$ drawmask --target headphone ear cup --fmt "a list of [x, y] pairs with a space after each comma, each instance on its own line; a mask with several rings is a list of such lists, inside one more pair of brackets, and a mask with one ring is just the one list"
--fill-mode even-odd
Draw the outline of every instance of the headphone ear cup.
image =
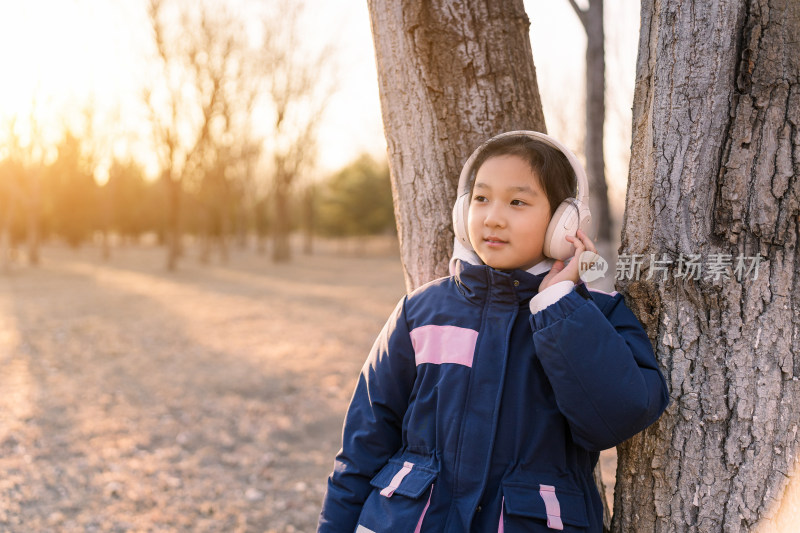
[[569, 198], [561, 202], [556, 210], [547, 228], [543, 245], [543, 254], [548, 257], [559, 260], [564, 260], [574, 255], [575, 251], [575, 247], [564, 238], [568, 235], [575, 237], [579, 224], [579, 219], [578, 215], [579, 209], [578, 201], [573, 198]]
[[470, 193], [466, 193], [459, 196], [456, 201], [453, 208], [453, 227], [455, 236], [468, 251], [474, 251], [469, 239], [468, 220], [468, 214]]

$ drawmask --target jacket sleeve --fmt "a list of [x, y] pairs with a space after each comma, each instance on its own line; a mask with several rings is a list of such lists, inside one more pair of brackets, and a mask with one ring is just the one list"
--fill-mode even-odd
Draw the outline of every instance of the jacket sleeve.
[[574, 440], [577, 444], [591, 451], [597, 451], [615, 446], [639, 432], [657, 420], [669, 403], [669, 395], [666, 383], [656, 361], [651, 343], [639, 321], [626, 305], [622, 294], [617, 294], [600, 310], [586, 290], [587, 299], [574, 290], [530, 317], [535, 351], [552, 385], [558, 407], [567, 420]]
[[397, 306], [376, 340], [362, 369], [345, 418], [341, 448], [335, 459], [333, 471], [329, 477], [318, 525], [317, 533], [354, 532], [364, 502], [371, 491], [370, 480], [400, 448], [402, 443], [402, 424], [416, 376], [415, 356], [406, 321], [404, 297]]

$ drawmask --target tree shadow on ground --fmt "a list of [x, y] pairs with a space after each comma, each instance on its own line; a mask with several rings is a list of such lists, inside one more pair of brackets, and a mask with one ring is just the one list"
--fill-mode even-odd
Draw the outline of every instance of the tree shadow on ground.
[[[326, 477], [339, 442], [343, 409], [356, 373], [377, 330], [360, 340], [356, 362], [348, 366], [341, 363], [348, 355], [329, 348], [315, 359], [307, 352], [321, 351], [295, 347], [299, 367], [281, 353], [270, 355], [270, 339], [281, 352], [291, 340], [245, 332], [278, 317], [251, 309], [251, 321], [237, 325], [239, 299], [227, 301], [218, 294], [228, 289], [185, 280], [160, 293], [163, 276], [154, 276], [149, 290], [145, 281], [128, 286], [106, 267], [83, 270], [52, 265], [1, 283], [0, 298], [5, 299], [17, 337], [12, 350], [5, 355], [4, 364], [17, 369], [0, 377], [0, 389], [16, 388], [18, 402], [28, 406], [0, 426], [1, 469], [5, 474], [0, 496], [8, 505], [0, 523], [13, 531], [129, 531], [308, 531], [314, 528]], [[286, 315], [282, 324], [272, 324], [272, 332], [293, 327]], [[242, 353], [250, 345], [263, 346], [259, 353]], [[251, 339], [234, 339], [241, 334], [251, 334]], [[244, 284], [233, 287], [245, 293]]]

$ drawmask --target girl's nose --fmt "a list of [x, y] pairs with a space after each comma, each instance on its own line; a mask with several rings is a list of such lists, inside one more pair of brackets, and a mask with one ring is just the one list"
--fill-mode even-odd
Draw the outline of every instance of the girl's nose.
[[505, 227], [505, 218], [500, 207], [496, 203], [488, 208], [484, 221], [484, 225], [488, 227]]

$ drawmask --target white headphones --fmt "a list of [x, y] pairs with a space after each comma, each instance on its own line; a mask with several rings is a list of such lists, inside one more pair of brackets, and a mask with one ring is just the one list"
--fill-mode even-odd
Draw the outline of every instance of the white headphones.
[[545, 256], [560, 260], [574, 256], [575, 247], [565, 239], [566, 235], [575, 236], [579, 228], [589, 235], [591, 226], [591, 216], [588, 205], [588, 181], [585, 171], [575, 155], [557, 140], [543, 133], [525, 130], [507, 132], [494, 136], [476, 149], [465, 163], [459, 179], [458, 196], [453, 209], [453, 225], [456, 238], [467, 250], [475, 252], [469, 240], [468, 215], [471, 193], [469, 186], [469, 180], [475, 161], [489, 143], [505, 137], [516, 136], [525, 136], [545, 143], [562, 152], [567, 158], [576, 175], [578, 188], [577, 197], [570, 197], [561, 202], [551, 219], [545, 234], [543, 252]]

